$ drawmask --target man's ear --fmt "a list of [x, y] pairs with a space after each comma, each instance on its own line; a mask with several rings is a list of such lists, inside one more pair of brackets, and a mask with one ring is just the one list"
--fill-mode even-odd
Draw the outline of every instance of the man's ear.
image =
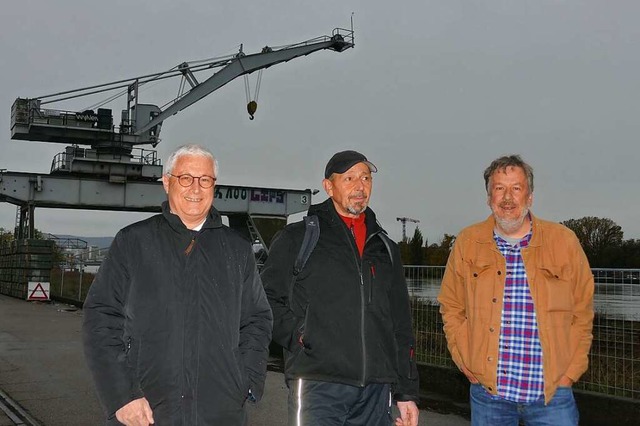
[[165, 192], [166, 193], [168, 194], [169, 190], [169, 176], [165, 174], [162, 177], [162, 181]]
[[323, 179], [322, 184], [325, 191], [329, 196], [330, 197], [332, 197], [333, 191], [333, 184], [331, 180], [327, 179]]

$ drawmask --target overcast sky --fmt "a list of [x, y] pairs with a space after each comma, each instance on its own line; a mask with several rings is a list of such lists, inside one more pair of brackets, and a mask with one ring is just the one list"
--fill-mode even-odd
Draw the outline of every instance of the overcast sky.
[[[392, 237], [399, 240], [402, 227], [395, 217], [404, 216], [420, 220], [419, 227], [431, 243], [489, 215], [481, 173], [495, 157], [519, 152], [535, 171], [534, 214], [556, 221], [587, 216], [609, 217], [623, 228], [625, 238], [640, 238], [640, 147], [637, 141], [640, 133], [640, 2], [632, 0], [494, 0], [409, 0], [394, 2], [377, 0], [302, 2], [298, 0], [224, 2], [218, 1], [137, 1], [23, 0], [4, 3], [0, 17], [0, 52], [2, 59], [0, 86], [0, 169], [48, 173], [53, 156], [66, 145], [10, 140], [10, 108], [16, 97], [31, 97], [167, 70], [181, 62], [235, 53], [242, 42], [246, 53], [255, 53], [265, 46], [291, 44], [329, 33], [335, 27], [348, 27], [354, 11], [356, 47], [341, 53], [322, 51], [264, 71], [255, 121], [248, 120], [242, 77], [164, 122], [158, 152], [163, 159], [176, 146], [189, 142], [206, 144], [220, 160], [221, 184], [300, 189], [321, 187], [324, 166], [334, 151], [358, 149], [378, 166], [371, 205]], [[144, 215], [37, 209], [35, 227], [47, 233], [106, 237]], [[0, 227], [12, 228], [15, 221], [15, 205], [0, 203]], [[178, 91], [179, 79], [175, 79], [165, 99], [140, 99], [149, 103], [162, 103]], [[124, 101], [109, 105], [117, 118]], [[86, 107], [83, 101], [60, 106], [69, 109]], [[314, 201], [324, 200], [323, 192]]]

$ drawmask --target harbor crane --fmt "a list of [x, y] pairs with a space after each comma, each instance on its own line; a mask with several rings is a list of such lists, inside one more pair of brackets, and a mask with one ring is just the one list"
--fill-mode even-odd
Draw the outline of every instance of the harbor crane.
[[[108, 176], [111, 182], [122, 182], [128, 180], [156, 181], [161, 175], [162, 168], [154, 150], [133, 151], [134, 147], [149, 144], [154, 148], [160, 141], [160, 131], [164, 120], [195, 103], [238, 77], [326, 49], [341, 52], [354, 46], [354, 31], [336, 27], [331, 36], [325, 35], [298, 43], [279, 47], [264, 47], [259, 53], [245, 54], [241, 45], [238, 53], [206, 60], [184, 62], [166, 71], [30, 98], [17, 98], [11, 109], [11, 139], [72, 144], [54, 158], [50, 174], [94, 175]], [[72, 99], [112, 91], [119, 91], [95, 106], [102, 106], [120, 97], [126, 96], [126, 108], [121, 111], [119, 127], [114, 125], [112, 110], [104, 108], [70, 111], [42, 107]], [[177, 96], [162, 106], [140, 102], [141, 89], [171, 77], [181, 77], [182, 81]], [[196, 73], [209, 71], [219, 69], [204, 81], [199, 82]], [[255, 102], [247, 107], [251, 116], [255, 111]], [[79, 145], [88, 145], [91, 149], [80, 149]]]
[[[64, 151], [54, 156], [49, 174], [17, 172], [0, 169], [0, 202], [6, 201], [18, 206], [16, 220], [17, 238], [30, 238], [33, 234], [33, 214], [36, 207], [95, 210], [155, 212], [166, 198], [161, 183], [162, 165], [155, 150], [139, 148], [147, 144], [154, 148], [160, 141], [161, 126], [165, 120], [195, 103], [238, 77], [323, 50], [342, 52], [354, 46], [353, 23], [351, 29], [335, 28], [331, 34], [284, 46], [266, 46], [256, 53], [246, 54], [241, 44], [238, 53], [218, 58], [184, 62], [166, 71], [41, 96], [16, 99], [11, 108], [11, 139], [18, 140], [68, 144]], [[228, 217], [230, 226], [254, 241], [262, 239], [252, 218], [285, 218], [289, 215], [307, 210], [310, 204], [311, 190], [304, 190], [216, 185], [215, 202], [219, 211]], [[160, 92], [155, 85], [173, 77], [182, 78], [179, 89], [168, 102], [142, 103], [141, 96]], [[60, 102], [95, 96], [109, 96], [92, 105], [74, 111], [59, 107]], [[110, 102], [126, 96], [126, 108], [121, 110], [119, 125], [115, 125], [112, 110], [104, 107]], [[256, 105], [254, 100], [248, 107], [248, 112], [253, 115]]]
[[402, 223], [402, 241], [407, 241], [406, 230], [406, 223], [409, 222], [415, 223], [419, 223], [420, 221], [416, 219], [405, 217], [397, 217], [396, 220]]

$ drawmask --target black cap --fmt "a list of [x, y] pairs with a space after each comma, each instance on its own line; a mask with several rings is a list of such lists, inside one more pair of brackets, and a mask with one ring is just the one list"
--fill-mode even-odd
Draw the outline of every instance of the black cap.
[[338, 152], [328, 162], [325, 169], [325, 178], [327, 179], [334, 173], [344, 173], [356, 164], [361, 163], [365, 163], [369, 168], [372, 173], [377, 172], [377, 168], [373, 163], [369, 162], [365, 156], [358, 152], [350, 150]]

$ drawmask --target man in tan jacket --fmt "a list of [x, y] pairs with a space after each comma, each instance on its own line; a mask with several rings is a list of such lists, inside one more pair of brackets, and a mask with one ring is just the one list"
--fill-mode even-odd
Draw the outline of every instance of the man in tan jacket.
[[587, 369], [589, 351], [592, 339], [593, 305], [593, 277], [586, 257], [574, 233], [564, 226], [536, 218], [529, 210], [533, 200], [533, 169], [517, 155], [497, 158], [485, 171], [484, 176], [491, 214], [485, 221], [466, 228], [458, 236], [448, 261], [439, 297], [448, 347], [455, 363], [470, 381], [472, 425], [518, 425], [520, 420], [529, 425], [578, 425], [578, 413], [571, 387]]

